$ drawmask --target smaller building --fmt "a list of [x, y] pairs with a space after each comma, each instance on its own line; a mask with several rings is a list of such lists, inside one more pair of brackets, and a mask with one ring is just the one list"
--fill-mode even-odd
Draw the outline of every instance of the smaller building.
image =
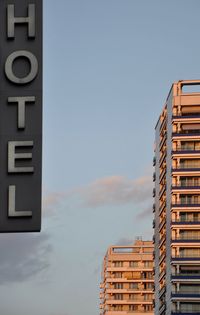
[[102, 281], [100, 285], [101, 292], [100, 293], [100, 315], [123, 315], [128, 314], [141, 315], [145, 313], [149, 315], [153, 315], [153, 302], [154, 296], [153, 292], [154, 288], [153, 263], [153, 245], [152, 241], [143, 241], [139, 239], [134, 242], [133, 245], [127, 246], [113, 246], [109, 247], [103, 261], [102, 274]]

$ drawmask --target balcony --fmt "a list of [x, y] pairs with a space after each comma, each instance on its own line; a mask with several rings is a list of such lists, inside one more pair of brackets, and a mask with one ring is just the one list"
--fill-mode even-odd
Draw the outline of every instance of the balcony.
[[159, 224], [159, 232], [160, 232], [166, 223], [166, 216], [162, 218], [160, 223]]
[[173, 261], [200, 261], [200, 256], [197, 252], [197, 254], [181, 254], [172, 256], [171, 259]]
[[195, 114], [191, 115], [193, 114], [188, 115], [190, 114], [186, 115], [174, 115], [172, 116], [172, 120], [177, 119], [184, 119], [182, 120], [189, 119], [200, 118], [200, 114], [196, 113]]
[[163, 301], [159, 307], [159, 311], [160, 315], [164, 310], [165, 312], [166, 307], [166, 303], [164, 300], [164, 303]]
[[191, 315], [196, 314], [197, 315], [198, 314], [199, 315], [199, 309], [198, 311], [196, 310], [191, 311], [190, 309], [190, 311], [186, 310], [182, 310], [178, 311], [179, 310], [171, 312], [171, 315]]
[[182, 280], [187, 279], [192, 279], [190, 280], [195, 279], [193, 280], [198, 279], [200, 279], [200, 271], [195, 272], [197, 273], [192, 272], [182, 273], [173, 273], [171, 276], [171, 278], [172, 280], [179, 279], [177, 280], [184, 279]]
[[184, 201], [177, 201], [171, 204], [172, 207], [200, 207], [200, 200], [185, 200], [187, 201], [182, 202]]
[[161, 197], [166, 190], [166, 185], [163, 185], [163, 186], [159, 193], [159, 197], [161, 198]]
[[162, 211], [165, 209], [166, 205], [166, 200], [164, 200], [160, 206], [159, 209], [159, 215], [161, 215]]
[[111, 300], [111, 298], [106, 300], [106, 304], [112, 304], [110, 305], [117, 304], [142, 304], [140, 303], [145, 304], [152, 304], [153, 297], [151, 298], [146, 299], [141, 297], [139, 298], [140, 297], [133, 299], [118, 299], [112, 298]]
[[139, 310], [123, 311], [125, 310], [115, 310], [113, 309], [111, 310], [104, 311], [104, 313], [99, 315], [129, 315], [134, 314], [138, 315], [138, 314], [142, 315], [143, 314], [145, 315], [146, 313], [150, 315], [153, 315], [153, 311]]
[[171, 239], [171, 242], [176, 242], [174, 243], [182, 242], [186, 242], [193, 243], [200, 242], [200, 236], [183, 236], [185, 235], [177, 237]]
[[200, 164], [192, 164], [190, 165], [181, 165], [174, 167], [171, 169], [173, 173], [174, 172], [191, 172], [196, 171], [194, 172], [200, 171]]
[[199, 147], [195, 148], [194, 146], [190, 147], [189, 146], [187, 147], [179, 146], [181, 147], [178, 147], [173, 150], [172, 149], [172, 154], [196, 154], [194, 153], [198, 154], [200, 153], [200, 149]]
[[161, 183], [165, 175], [167, 170], [166, 167], [164, 167], [159, 176], [159, 182]]
[[159, 240], [159, 248], [161, 246], [166, 239], [166, 231], [164, 231], [164, 232], [160, 239]]
[[167, 155], [166, 149], [165, 149], [162, 154], [159, 160], [159, 164], [160, 168], [162, 164], [166, 159], [166, 153]]
[[192, 291], [180, 290], [178, 291], [174, 291], [171, 293], [171, 297], [174, 298], [180, 298], [178, 297], [187, 298], [200, 298], [200, 291]]
[[166, 287], [164, 286], [163, 286], [162, 289], [159, 290], [159, 300], [163, 295], [163, 293], [164, 295], [166, 291]]
[[186, 184], [179, 183], [181, 184], [176, 184], [175, 186], [171, 186], [171, 189], [174, 190], [200, 190], [200, 183], [192, 184], [188, 183], [188, 185]]
[[200, 136], [200, 130], [198, 129], [195, 130], [195, 129], [191, 130], [182, 130], [179, 132], [174, 132], [172, 133], [172, 137], [177, 137], [181, 136], [179, 137], [195, 136]]
[[200, 225], [200, 217], [198, 220], [194, 219], [193, 220], [184, 218], [179, 218], [181, 219], [178, 219], [171, 221], [171, 225]]

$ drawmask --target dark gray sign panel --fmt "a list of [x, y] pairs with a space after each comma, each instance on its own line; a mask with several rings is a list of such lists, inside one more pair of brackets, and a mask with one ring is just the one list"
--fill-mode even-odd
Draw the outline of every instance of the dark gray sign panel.
[[42, 0], [0, 0], [0, 69], [1, 73], [0, 78], [0, 232], [29, 232], [40, 231], [41, 227], [41, 177], [42, 155]]

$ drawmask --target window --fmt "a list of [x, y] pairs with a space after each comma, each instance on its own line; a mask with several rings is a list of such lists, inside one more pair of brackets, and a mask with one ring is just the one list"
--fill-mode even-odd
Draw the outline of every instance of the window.
[[144, 311], [153, 311], [153, 306], [151, 305], [144, 305]]
[[123, 283], [115, 283], [114, 285], [114, 289], [123, 289]]
[[129, 311], [137, 311], [138, 310], [138, 306], [136, 305], [129, 305]]
[[123, 267], [123, 262], [121, 261], [115, 261], [114, 263], [114, 267]]
[[200, 255], [200, 249], [198, 248], [181, 248], [180, 251], [180, 257], [199, 257]]
[[152, 272], [143, 272], [142, 274], [142, 278], [145, 279], [152, 279], [153, 277], [153, 276]]
[[195, 294], [195, 293], [199, 294], [200, 292], [200, 288], [199, 284], [182, 284], [181, 283], [179, 292], [186, 293], [190, 293], [190, 292]]
[[114, 311], [122, 311], [123, 310], [123, 306], [121, 305], [116, 305], [112, 308], [114, 308]]
[[119, 293], [115, 293], [117, 294], [114, 294], [114, 299], [117, 300], [123, 300], [123, 294]]
[[138, 283], [130, 283], [129, 285], [129, 289], [138, 289]]
[[144, 300], [146, 301], [150, 301], [152, 298], [152, 294], [144, 294]]
[[114, 275], [115, 278], [122, 278], [122, 273], [120, 272], [115, 272]]
[[198, 204], [200, 201], [199, 195], [180, 195], [180, 198], [181, 204]]
[[144, 267], [152, 267], [153, 266], [153, 262], [151, 261], [144, 261]]
[[137, 294], [129, 294], [129, 300], [137, 300]]
[[186, 303], [180, 303], [180, 308], [181, 312], [195, 312], [197, 315], [200, 309], [200, 304], [198, 303], [191, 303], [193, 302], [189, 303], [190, 302]]
[[149, 282], [145, 283], [144, 284], [144, 289], [147, 290], [153, 290], [154, 284], [152, 283], [147, 283]]
[[138, 261], [130, 261], [129, 264], [130, 267], [138, 267]]
[[186, 230], [182, 231], [181, 229], [180, 234], [180, 239], [193, 239], [191, 240], [196, 239], [200, 239], [200, 231], [196, 230]]

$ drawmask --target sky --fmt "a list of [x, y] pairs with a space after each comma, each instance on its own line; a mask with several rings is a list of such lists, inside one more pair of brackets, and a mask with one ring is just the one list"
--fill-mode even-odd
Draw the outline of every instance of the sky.
[[200, 79], [200, 0], [187, 1], [183, 0], [58, 0], [44, 0], [44, 36], [43, 165], [43, 215], [41, 233], [7, 234], [0, 234], [0, 314], [8, 315], [99, 315], [99, 287], [102, 260], [108, 246], [116, 244], [122, 245], [130, 244], [138, 236], [142, 236], [144, 240], [152, 239], [152, 167], [154, 136], [154, 128], [172, 83], [177, 80], [192, 79]]

